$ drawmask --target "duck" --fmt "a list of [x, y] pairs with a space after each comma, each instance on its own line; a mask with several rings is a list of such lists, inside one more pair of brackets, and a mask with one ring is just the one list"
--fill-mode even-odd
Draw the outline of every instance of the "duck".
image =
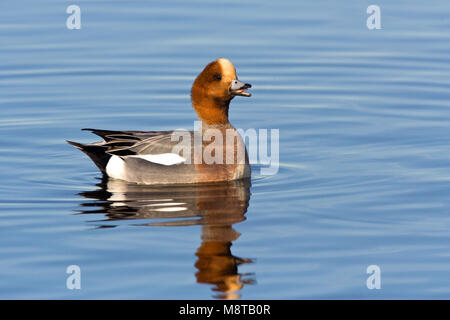
[[86, 128], [81, 130], [90, 131], [104, 140], [88, 144], [65, 140], [71, 145], [85, 153], [94, 163], [106, 178], [122, 180], [132, 183], [151, 185], [166, 184], [206, 183], [237, 180], [251, 177], [251, 169], [245, 144], [241, 135], [231, 124], [228, 118], [230, 103], [236, 96], [250, 97], [251, 84], [242, 82], [238, 79], [234, 65], [227, 58], [220, 58], [209, 63], [195, 79], [191, 89], [191, 100], [192, 106], [198, 118], [193, 131], [181, 130], [153, 131], [120, 131]]

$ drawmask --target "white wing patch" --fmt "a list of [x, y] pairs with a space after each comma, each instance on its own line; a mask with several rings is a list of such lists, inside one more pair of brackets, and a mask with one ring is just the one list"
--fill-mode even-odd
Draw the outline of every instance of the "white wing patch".
[[186, 159], [174, 153], [162, 153], [164, 154], [160, 154], [152, 155], [151, 154], [145, 155], [137, 155], [129, 156], [127, 157], [139, 158], [150, 162], [159, 164], [167, 166], [169, 166], [182, 163], [186, 161]]
[[[177, 154], [171, 153], [163, 153], [165, 154], [147, 155], [137, 155], [127, 156], [123, 158], [137, 158], [154, 163], [169, 166], [182, 163], [187, 160]], [[106, 172], [109, 177], [123, 180], [127, 180], [126, 167], [124, 160], [119, 156], [113, 155], [108, 162], [106, 168]]]

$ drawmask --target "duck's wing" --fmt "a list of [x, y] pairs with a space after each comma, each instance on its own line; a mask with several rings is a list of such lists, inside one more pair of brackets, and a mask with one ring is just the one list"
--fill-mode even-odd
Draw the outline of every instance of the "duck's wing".
[[179, 142], [177, 141], [172, 141], [172, 133], [175, 131], [118, 131], [94, 129], [87, 128], [82, 130], [90, 131], [101, 137], [103, 141], [90, 144], [86, 144], [70, 141], [67, 142], [79, 149], [89, 156], [101, 171], [105, 173], [107, 165], [112, 155], [124, 157], [136, 155], [138, 156], [153, 155], [172, 153], [173, 149]]
[[93, 129], [83, 129], [91, 132], [103, 138], [105, 140], [100, 144], [105, 148], [105, 152], [111, 155], [127, 156], [130, 155], [142, 155], [168, 153], [172, 153], [173, 148], [180, 142], [176, 141], [172, 141], [172, 135], [174, 131], [116, 131]]

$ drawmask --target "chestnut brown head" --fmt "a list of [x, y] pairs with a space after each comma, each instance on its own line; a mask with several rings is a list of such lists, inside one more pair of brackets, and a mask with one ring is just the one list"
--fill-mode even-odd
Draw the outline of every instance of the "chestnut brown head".
[[236, 95], [249, 97], [252, 95], [245, 90], [251, 88], [250, 84], [239, 81], [237, 77], [235, 68], [231, 62], [225, 58], [221, 58], [208, 64], [204, 69], [197, 77], [193, 84], [191, 91], [192, 103], [200, 119], [212, 124], [217, 123], [228, 123], [228, 111], [229, 103]]

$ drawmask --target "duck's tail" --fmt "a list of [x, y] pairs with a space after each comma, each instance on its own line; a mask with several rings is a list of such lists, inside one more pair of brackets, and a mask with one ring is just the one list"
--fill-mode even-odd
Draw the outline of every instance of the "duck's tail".
[[102, 173], [106, 173], [106, 167], [111, 156], [110, 154], [106, 153], [107, 147], [99, 144], [83, 144], [76, 142], [65, 140], [70, 144], [79, 149], [89, 156], [95, 164], [101, 171]]

